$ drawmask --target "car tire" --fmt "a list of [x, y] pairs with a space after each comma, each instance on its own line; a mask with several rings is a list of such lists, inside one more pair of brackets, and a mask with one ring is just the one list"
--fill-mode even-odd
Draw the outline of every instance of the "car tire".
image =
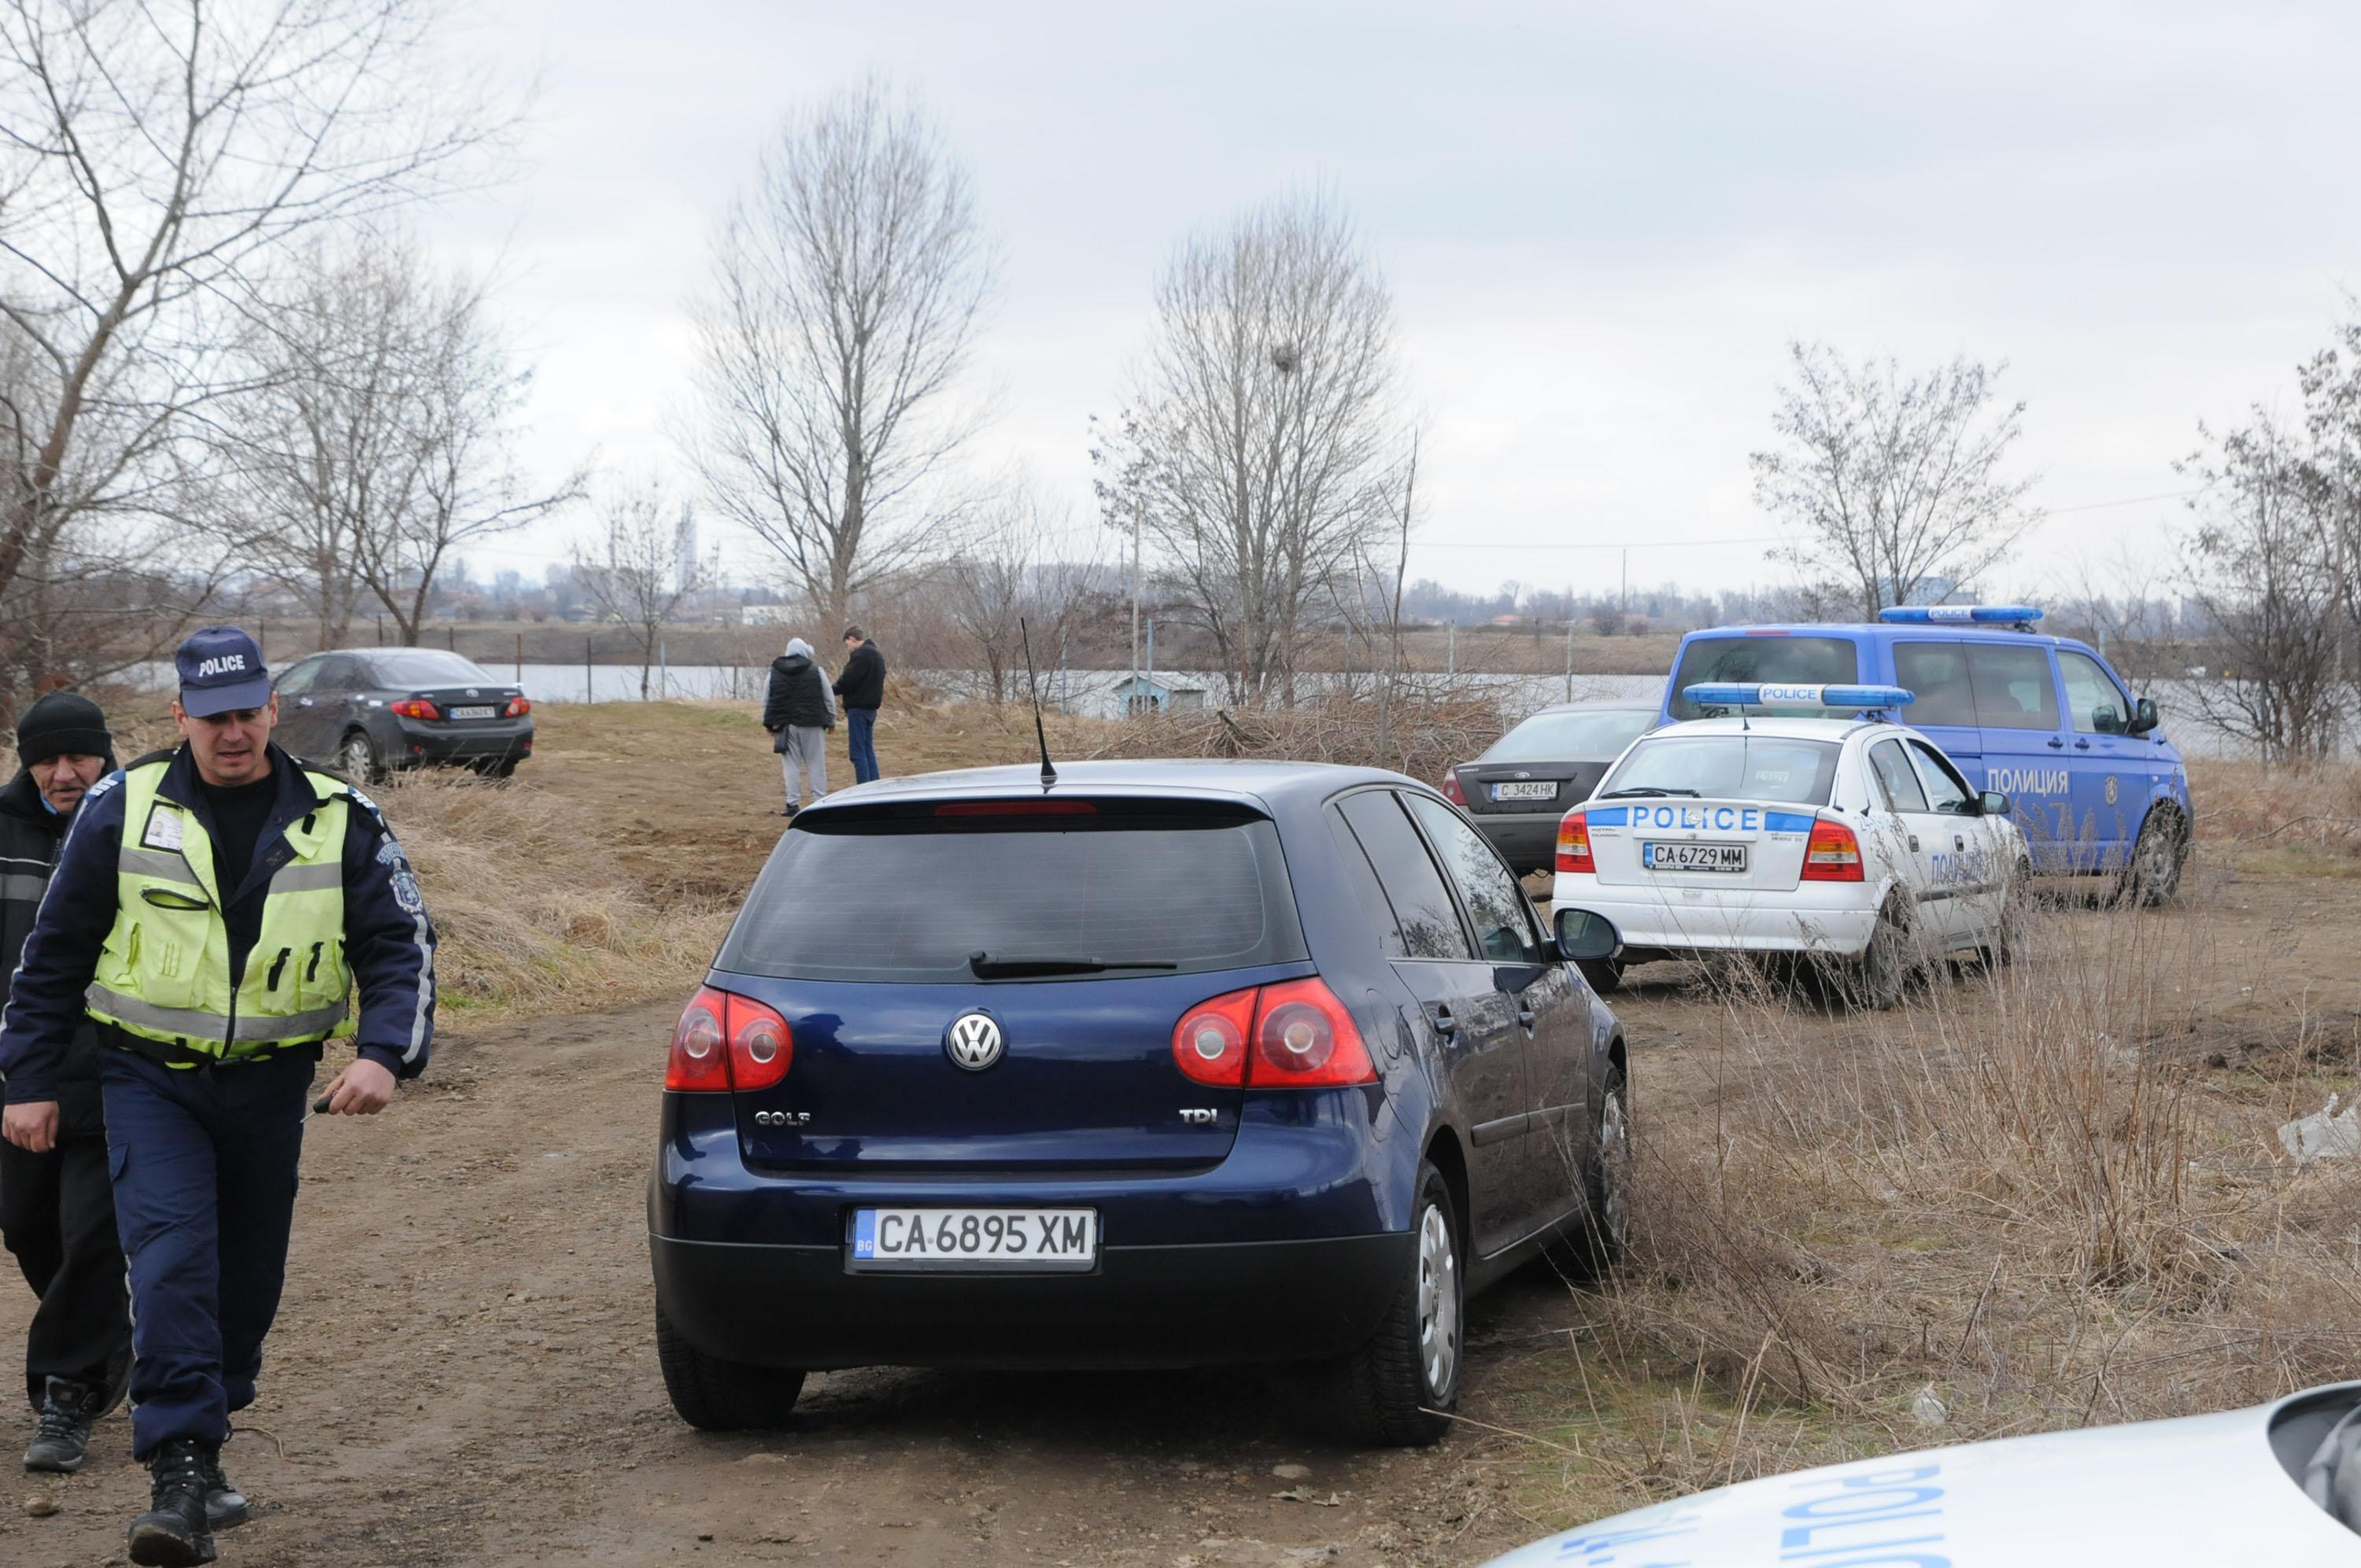
[[1853, 989], [1860, 1005], [1876, 1011], [1891, 1010], [1904, 1000], [1916, 970], [1916, 935], [1895, 902], [1890, 900], [1880, 911], [1867, 948], [1858, 963]]
[[731, 1431], [775, 1427], [785, 1423], [801, 1390], [805, 1371], [740, 1364], [704, 1354], [683, 1339], [659, 1307], [656, 1315], [657, 1351], [663, 1380], [674, 1409], [687, 1424], [706, 1431]]
[[1465, 1248], [1451, 1190], [1433, 1164], [1422, 1162], [1409, 1266], [1376, 1332], [1361, 1348], [1334, 1365], [1328, 1401], [1340, 1436], [1366, 1446], [1429, 1446], [1446, 1434], [1457, 1406], [1465, 1345]]
[[375, 742], [365, 730], [356, 729], [347, 732], [340, 741], [336, 754], [337, 771], [353, 782], [365, 784], [382, 782], [384, 771], [379, 760]]
[[1625, 1072], [1611, 1066], [1600, 1095], [1600, 1112], [1582, 1172], [1585, 1209], [1548, 1255], [1553, 1266], [1572, 1284], [1597, 1285], [1626, 1256], [1630, 1236], [1630, 1200], [1634, 1159], [1629, 1091]]
[[2019, 857], [2004, 889], [1997, 926], [1984, 954], [1988, 967], [1998, 968], [2010, 965], [2024, 948], [2027, 912], [2032, 895], [2033, 864], [2028, 858]]
[[2138, 834], [2122, 876], [2119, 894], [2124, 902], [2152, 908], [2169, 901], [2177, 891], [2184, 866], [2188, 836], [2176, 811], [2161, 806], [2150, 813]]
[[1620, 989], [1626, 967], [1621, 960], [1613, 959], [1576, 959], [1576, 967], [1594, 992], [1602, 996], [1613, 994]]

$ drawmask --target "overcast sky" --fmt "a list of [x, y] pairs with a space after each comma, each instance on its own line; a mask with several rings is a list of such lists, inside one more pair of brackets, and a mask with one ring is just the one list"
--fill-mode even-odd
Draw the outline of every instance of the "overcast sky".
[[[1424, 413], [1428, 521], [1411, 570], [1462, 587], [1612, 584], [1630, 543], [1631, 580], [1721, 588], [1775, 581], [1745, 461], [1763, 444], [1789, 338], [1928, 365], [1959, 352], [2010, 365], [2002, 389], [2028, 401], [2021, 464], [2053, 515], [1998, 590], [2039, 588], [2047, 565], [2146, 549], [2183, 517], [2173, 460], [2256, 400], [2293, 404], [2293, 365], [2322, 345], [2361, 280], [2361, 3], [2002, 3], [1409, 5], [788, 4], [771, 0], [499, 0], [472, 44], [541, 88], [516, 183], [433, 219], [429, 237], [453, 258], [503, 257], [508, 315], [539, 373], [529, 456], [553, 474], [593, 451], [619, 462], [675, 466], [666, 431], [689, 413], [686, 313], [717, 221], [788, 109], [875, 72], [922, 98], [971, 168], [1005, 279], [976, 360], [1002, 411], [974, 455], [987, 468], [1017, 460], [1088, 521], [1088, 415], [1112, 413], [1147, 333], [1152, 278], [1177, 241], [1264, 199], [1323, 181], [1348, 205], [1395, 294], [1411, 399]], [[542, 532], [477, 564], [534, 566], [563, 555], [562, 539]], [[734, 573], [763, 570], [759, 545], [736, 543]]]

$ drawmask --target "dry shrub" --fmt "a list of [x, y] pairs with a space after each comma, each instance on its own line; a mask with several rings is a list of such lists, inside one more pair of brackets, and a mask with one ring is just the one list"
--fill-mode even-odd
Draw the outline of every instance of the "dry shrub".
[[1439, 779], [1453, 764], [1470, 760], [1500, 737], [1506, 724], [1497, 700], [1479, 695], [1443, 694], [1399, 700], [1387, 716], [1385, 743], [1381, 747], [1378, 706], [1373, 698], [1325, 697], [1268, 710], [1195, 709], [1139, 716], [1119, 726], [1098, 754], [1129, 757], [1225, 757], [1327, 762], [1384, 768], [1428, 780]]
[[[2107, 1419], [2141, 1419], [2246, 1403], [2348, 1373], [2361, 1336], [2356, 1275], [2361, 1181], [2349, 1162], [2322, 1162], [2298, 1174], [2279, 1155], [2273, 1130], [2309, 1088], [2269, 1104], [2229, 1092], [2172, 1045], [2198, 1032], [2191, 1016], [2231, 959], [2207, 951], [2201, 924], [2124, 909], [2076, 919], [2035, 915], [2030, 961], [1945, 982], [1893, 1014], [1833, 1013], [1741, 982], [1721, 990], [1727, 1025], [1706, 1091], [1650, 1116], [1642, 1145], [1636, 1255], [1600, 1305], [1613, 1357], [1680, 1366], [1744, 1416], [1763, 1400], [1844, 1423], [1891, 1423], [1929, 1385], [1950, 1408], [1943, 1441]], [[1722, 1445], [1709, 1458], [1738, 1475], [1780, 1457]]]
[[2361, 858], [2361, 767], [2348, 762], [2269, 768], [2256, 762], [2198, 761], [2190, 764], [2199, 839], [2246, 850], [2325, 850], [2341, 858]]
[[708, 961], [730, 921], [735, 905], [692, 894], [671, 897], [641, 883], [620, 866], [612, 848], [581, 814], [522, 779], [495, 783], [463, 773], [401, 775], [372, 790], [418, 872], [441, 942], [436, 966], [444, 1005], [555, 1007], [571, 1011], [618, 1005], [683, 989]]

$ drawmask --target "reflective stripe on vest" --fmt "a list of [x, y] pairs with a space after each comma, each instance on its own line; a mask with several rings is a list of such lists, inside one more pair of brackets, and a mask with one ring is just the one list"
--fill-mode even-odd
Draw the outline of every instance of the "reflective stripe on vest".
[[[295, 856], [273, 874], [265, 893], [260, 931], [235, 989], [230, 984], [228, 938], [212, 844], [194, 813], [158, 793], [170, 763], [160, 761], [128, 772], [124, 784], [125, 820], [117, 866], [117, 912], [85, 999], [89, 1014], [134, 1036], [177, 1047], [191, 1062], [259, 1055], [279, 1046], [315, 1042], [327, 1036], [347, 1014], [349, 979], [344, 958], [343, 850], [350, 798], [340, 782], [308, 771], [302, 777], [318, 797], [316, 807], [287, 827], [282, 837]], [[274, 838], [257, 845], [258, 855], [277, 848]]]

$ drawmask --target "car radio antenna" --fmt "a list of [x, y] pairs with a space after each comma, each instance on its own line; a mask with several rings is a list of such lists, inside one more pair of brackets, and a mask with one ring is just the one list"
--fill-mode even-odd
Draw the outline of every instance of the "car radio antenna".
[[1029, 645], [1029, 628], [1025, 618], [1020, 617], [1020, 637], [1024, 652], [1041, 759], [1041, 784], [1046, 792], [1057, 783], [1058, 776], [1050, 760], [1043, 722], [1038, 679]]

